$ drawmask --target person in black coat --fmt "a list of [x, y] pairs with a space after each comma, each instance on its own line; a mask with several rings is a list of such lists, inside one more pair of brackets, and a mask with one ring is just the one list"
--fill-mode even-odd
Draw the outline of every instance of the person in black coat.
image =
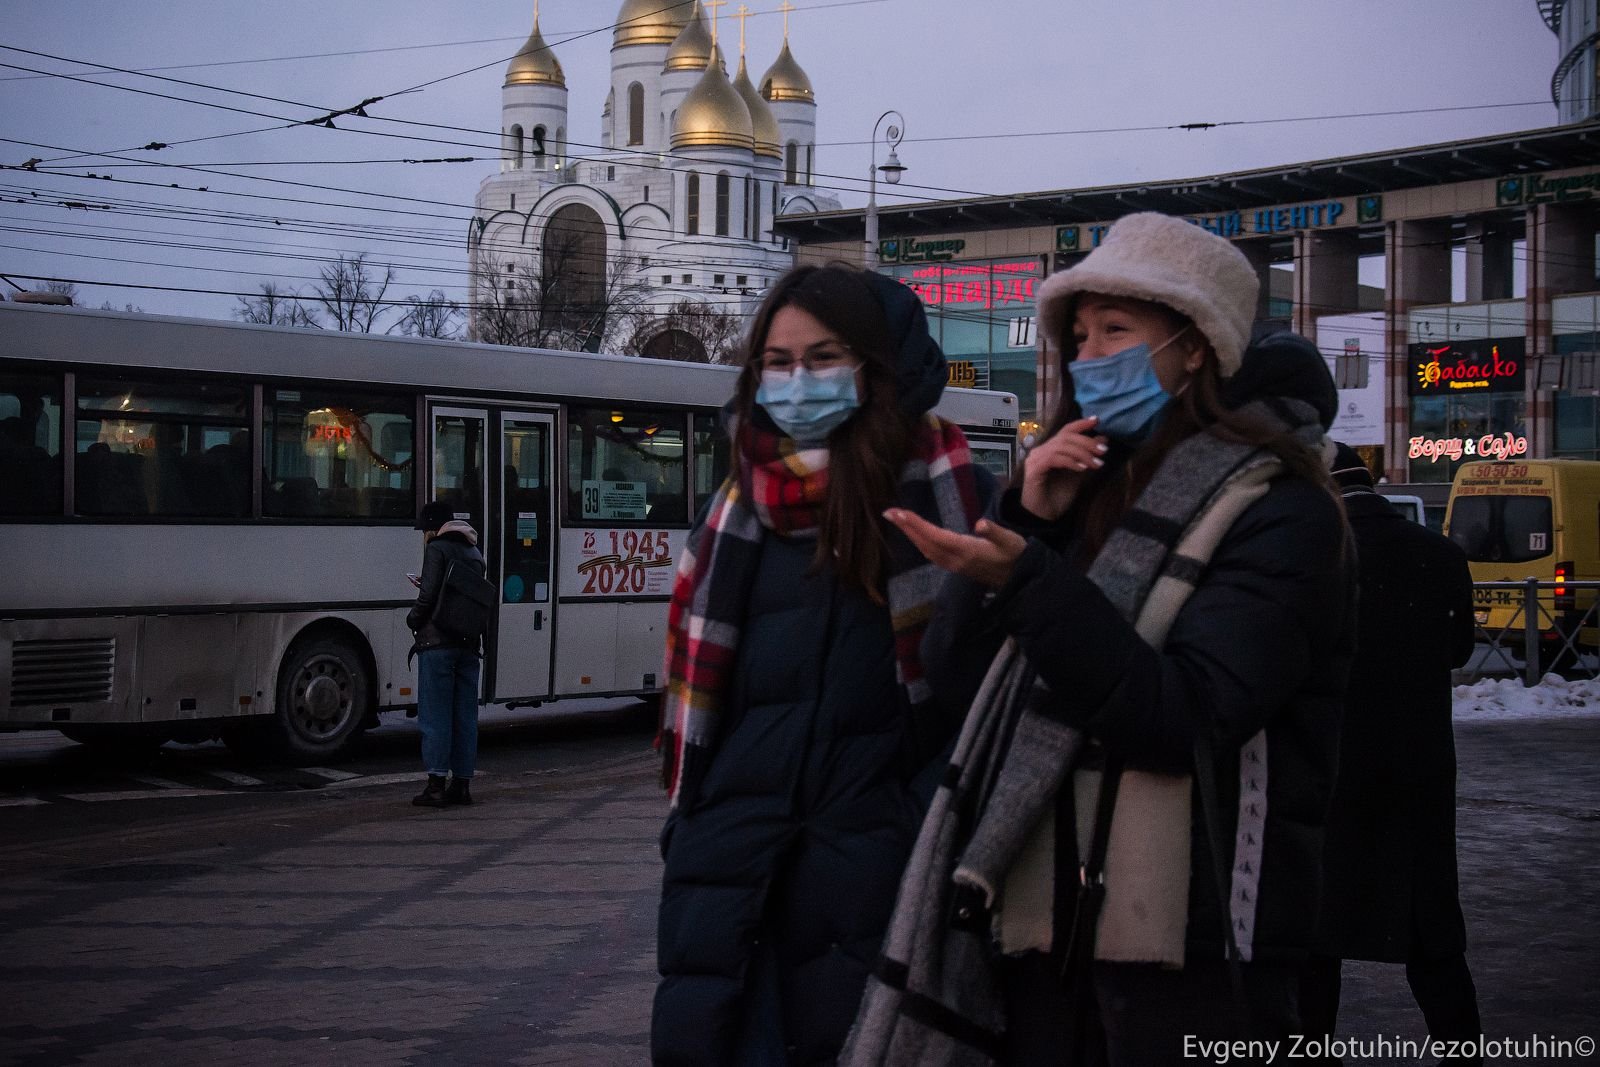
[[839, 1052], [877, 955], [899, 880], [932, 787], [939, 753], [960, 722], [935, 715], [917, 656], [918, 640], [941, 577], [881, 517], [891, 503], [968, 530], [987, 502], [987, 487], [958, 427], [930, 414], [948, 376], [944, 356], [929, 334], [922, 305], [905, 285], [874, 274], [832, 266], [795, 268], [776, 283], [755, 317], [744, 371], [725, 415], [733, 447], [733, 472], [696, 523], [676, 576], [669, 619], [662, 744], [672, 807], [662, 834], [664, 870], [658, 929], [658, 984], [650, 1034], [654, 1063], [698, 1066], [831, 1063]]
[[[1040, 330], [1062, 357], [1063, 396], [1051, 427], [993, 516], [963, 538], [890, 513], [928, 558], [955, 573], [924, 643], [935, 691], [958, 704], [970, 699], [1001, 639], [1010, 637], [1045, 686], [1036, 717], [1087, 738], [1088, 750], [1054, 795], [1053, 885], [1014, 894], [1019, 876], [1038, 886], [1037, 865], [1018, 861], [993, 904], [1001, 934], [1005, 1063], [1064, 1063], [1068, 1048], [1101, 1028], [1111, 1064], [1181, 1063], [1192, 1039], [1281, 1038], [1298, 1031], [1294, 981], [1310, 947], [1321, 875], [1322, 825], [1334, 776], [1339, 717], [1354, 636], [1353, 573], [1342, 514], [1320, 452], [1338, 400], [1325, 364], [1308, 341], [1286, 332], [1251, 341], [1259, 283], [1254, 268], [1231, 243], [1179, 218], [1142, 212], [1119, 219], [1087, 259], [1046, 281], [1039, 294]], [[1151, 833], [1132, 831], [1125, 840], [1163, 845], [1119, 853], [1113, 829], [1098, 926], [1075, 938], [1074, 910], [1093, 895], [1078, 893], [1080, 849], [1107, 804]], [[1096, 805], [1081, 776], [1100, 767], [1122, 779], [1114, 800]], [[1156, 819], [1147, 816], [1148, 781], [1183, 799]], [[1009, 914], [1025, 909], [1031, 925], [1013, 942]], [[1235, 996], [1227, 953], [1236, 952], [1241, 987]], [[1108, 938], [1108, 908], [1125, 915], [1132, 912]], [[1237, 479], [1248, 468], [1264, 478], [1243, 491]], [[1161, 938], [1132, 944], [1158, 926]]]
[[1337, 782], [1330, 814], [1318, 956], [1307, 966], [1300, 995], [1308, 1034], [1332, 1034], [1337, 1019], [1342, 959], [1405, 963], [1409, 985], [1433, 1038], [1468, 1041], [1482, 1033], [1475, 988], [1465, 960], [1466, 928], [1459, 900], [1455, 833], [1456, 767], [1452, 723], [1451, 670], [1465, 663], [1474, 645], [1472, 582], [1465, 552], [1451, 541], [1404, 517], [1375, 491], [1371, 473], [1352, 448], [1340, 444], [1333, 465], [1359, 555], [1359, 644], [1345, 709]]
[[461, 638], [444, 632], [433, 622], [450, 566], [458, 562], [483, 575], [486, 562], [477, 545], [477, 533], [468, 522], [456, 519], [449, 505], [442, 501], [431, 501], [422, 507], [415, 528], [424, 532], [424, 561], [415, 604], [408, 613], [406, 623], [415, 636], [412, 650], [418, 659], [418, 721], [422, 734], [422, 755], [428, 777], [424, 790], [412, 799], [416, 806], [433, 807], [473, 804], [469, 787], [476, 765], [480, 637]]

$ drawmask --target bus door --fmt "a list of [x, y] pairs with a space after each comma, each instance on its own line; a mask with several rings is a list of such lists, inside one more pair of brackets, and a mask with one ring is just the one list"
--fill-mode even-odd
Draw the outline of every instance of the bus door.
[[500, 414], [500, 460], [502, 472], [497, 504], [499, 519], [495, 529], [499, 559], [490, 556], [491, 576], [497, 566], [501, 597], [498, 628], [495, 639], [492, 700], [549, 696], [553, 629], [551, 576], [556, 532], [553, 525], [554, 417], [550, 414], [508, 410]]
[[[468, 522], [479, 535], [479, 546], [492, 569], [493, 563], [485, 518], [487, 454], [489, 415], [486, 409], [451, 407], [436, 404], [431, 406], [429, 425], [431, 465], [430, 499], [444, 502], [450, 507], [454, 517]], [[480, 694], [490, 694], [492, 663], [490, 659], [480, 677]]]

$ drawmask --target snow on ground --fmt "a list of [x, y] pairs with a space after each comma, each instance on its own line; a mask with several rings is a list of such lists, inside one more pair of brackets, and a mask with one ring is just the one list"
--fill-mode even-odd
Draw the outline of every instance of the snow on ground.
[[1536, 687], [1526, 689], [1519, 678], [1484, 678], [1473, 684], [1454, 687], [1453, 719], [1458, 722], [1481, 721], [1520, 718], [1548, 718], [1600, 716], [1600, 680], [1568, 681], [1554, 674], [1547, 674]]

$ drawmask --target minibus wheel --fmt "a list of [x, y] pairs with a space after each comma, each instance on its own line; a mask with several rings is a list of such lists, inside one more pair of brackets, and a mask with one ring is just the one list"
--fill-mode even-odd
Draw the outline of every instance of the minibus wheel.
[[279, 672], [275, 713], [264, 723], [272, 746], [280, 756], [302, 763], [333, 759], [344, 753], [358, 735], [369, 708], [370, 681], [362, 654], [348, 642], [336, 636], [302, 638], [291, 644]]

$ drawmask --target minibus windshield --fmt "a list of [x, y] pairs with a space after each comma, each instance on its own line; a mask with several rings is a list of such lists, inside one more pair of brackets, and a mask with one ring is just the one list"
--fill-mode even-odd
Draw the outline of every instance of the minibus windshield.
[[1472, 562], [1524, 562], [1548, 555], [1551, 551], [1552, 503], [1550, 497], [1512, 496], [1472, 496], [1456, 498], [1451, 515], [1449, 535], [1467, 554]]

